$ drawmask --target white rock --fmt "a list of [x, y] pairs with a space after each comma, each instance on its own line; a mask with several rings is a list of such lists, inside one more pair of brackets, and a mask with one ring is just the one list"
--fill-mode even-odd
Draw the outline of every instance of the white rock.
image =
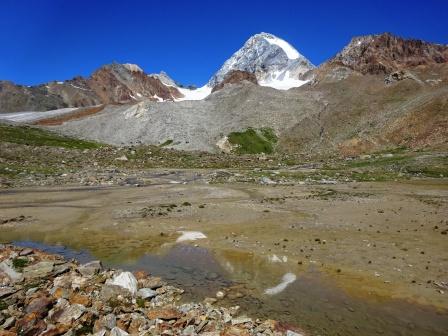
[[86, 283], [88, 279], [80, 276], [74, 276], [72, 277], [71, 286], [73, 290], [78, 289], [84, 286]]
[[109, 284], [116, 285], [126, 289], [130, 291], [132, 295], [136, 295], [138, 288], [138, 284], [136, 279], [132, 273], [130, 272], [122, 272], [111, 280], [107, 282]]
[[286, 335], [287, 336], [303, 336], [303, 334], [299, 333], [289, 330], [287, 330]]
[[63, 324], [67, 324], [67, 325], [78, 319], [84, 312], [86, 308], [82, 305], [78, 304], [73, 304], [68, 307], [64, 309], [61, 315], [57, 318], [57, 322]]
[[149, 288], [142, 288], [138, 290], [137, 295], [137, 296], [142, 298], [145, 299], [152, 298], [158, 295], [156, 291]]
[[5, 273], [12, 282], [20, 282], [23, 278], [23, 277], [22, 273], [19, 273], [15, 271], [12, 267], [7, 261], [4, 261], [0, 263], [0, 272], [1, 272]]
[[93, 334], [93, 336], [104, 336], [106, 333], [107, 332], [106, 329], [102, 329], [97, 332], [98, 333]]
[[250, 322], [252, 322], [252, 319], [248, 317], [242, 316], [241, 317], [233, 318], [231, 322], [232, 325], [244, 324]]
[[124, 155], [122, 156], [117, 158], [114, 160], [121, 161], [128, 161], [128, 158]]
[[219, 299], [223, 299], [225, 297], [225, 293], [222, 291], [218, 291], [216, 294], [216, 298]]
[[192, 325], [187, 326], [184, 330], [183, 330], [181, 335], [184, 336], [193, 336], [197, 335], [195, 331], [195, 327]]
[[125, 336], [129, 335], [128, 333], [121, 329], [117, 327], [115, 327], [111, 330], [110, 335], [111, 336]]
[[260, 180], [260, 183], [263, 184], [271, 185], [272, 184], [276, 184], [276, 182], [267, 177], [263, 176]]

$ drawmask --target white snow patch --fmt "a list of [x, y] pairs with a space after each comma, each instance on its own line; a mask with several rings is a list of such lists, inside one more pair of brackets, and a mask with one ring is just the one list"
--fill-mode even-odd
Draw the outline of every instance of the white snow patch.
[[207, 236], [201, 232], [197, 231], [181, 231], [179, 232], [183, 234], [175, 241], [178, 242], [189, 241], [193, 241], [199, 239], [203, 239], [207, 238]]
[[73, 87], [81, 90], [88, 91], [92, 91], [89, 89], [84, 88], [77, 86], [76, 86], [72, 84], [69, 84]]
[[291, 78], [289, 71], [284, 72], [280, 72], [271, 74], [271, 77], [263, 80], [259, 81], [260, 86], [270, 87], [274, 88], [278, 90], [288, 90], [294, 87], [299, 87], [307, 83], [307, 80], [302, 80], [295, 78]]
[[279, 38], [273, 36], [271, 37], [265, 37], [266, 40], [270, 43], [279, 46], [286, 54], [288, 58], [293, 60], [299, 58], [300, 56], [299, 52], [287, 42]]
[[153, 99], [154, 98], [157, 99], [158, 102], [163, 102], [164, 101], [163, 98], [159, 97], [158, 95], [154, 95]]
[[127, 69], [132, 72], [143, 72], [143, 71], [138, 65], [129, 63], [126, 63], [122, 65]]
[[201, 100], [205, 98], [210, 94], [212, 89], [210, 86], [206, 85], [202, 87], [195, 90], [192, 90], [184, 88], [178, 88], [178, 90], [185, 96], [182, 98], [177, 98], [176, 101], [193, 100]]
[[60, 81], [58, 81], [57, 84], [62, 85], [60, 84], [64, 84], [64, 82]]
[[282, 277], [282, 281], [276, 286], [265, 290], [265, 294], [270, 295], [275, 295], [281, 292], [286, 289], [287, 286], [294, 282], [297, 278], [295, 274], [291, 273], [287, 273]]
[[24, 112], [4, 113], [0, 113], [0, 120], [4, 120], [8, 121], [21, 123], [32, 122], [39, 120], [66, 114], [78, 109], [79, 108], [65, 108], [61, 109], [47, 111], [37, 112]]
[[275, 254], [268, 256], [268, 260], [271, 262], [278, 263], [282, 262], [285, 263], [288, 261], [288, 257], [286, 256], [282, 256], [281, 258], [279, 257]]

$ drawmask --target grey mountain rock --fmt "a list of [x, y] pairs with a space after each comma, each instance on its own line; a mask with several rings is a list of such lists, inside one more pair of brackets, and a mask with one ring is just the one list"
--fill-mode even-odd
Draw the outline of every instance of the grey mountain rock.
[[241, 49], [240, 49], [231, 56], [208, 82], [208, 86], [213, 87], [222, 81], [231, 70], [239, 70], [254, 73], [258, 81], [268, 83], [273, 80], [282, 80], [290, 78], [298, 79], [307, 72], [315, 68], [314, 65], [287, 42], [269, 33], [261, 33], [250, 37]]

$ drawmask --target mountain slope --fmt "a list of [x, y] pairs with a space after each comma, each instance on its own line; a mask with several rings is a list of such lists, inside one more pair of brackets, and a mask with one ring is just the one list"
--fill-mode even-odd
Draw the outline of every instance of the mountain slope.
[[273, 129], [279, 138], [278, 150], [307, 153], [312, 156], [333, 153], [352, 155], [399, 146], [414, 148], [441, 146], [447, 147], [448, 113], [448, 65], [441, 65], [437, 68], [430, 68], [430, 72], [443, 74], [442, 82], [434, 85], [426, 81], [423, 74], [416, 73], [426, 84], [422, 85], [410, 78], [391, 85], [385, 85], [383, 76], [352, 76], [337, 83], [321, 84], [297, 90], [280, 91], [247, 83], [227, 85], [204, 100], [194, 101], [157, 103], [143, 102], [137, 105], [109, 106], [107, 110], [88, 118], [69, 122], [56, 128], [66, 134], [118, 145], [142, 142], [156, 144], [171, 140], [171, 147], [186, 150], [203, 150], [215, 152], [220, 150], [217, 144], [225, 135], [251, 127], [258, 128], [268, 127]]
[[146, 74], [140, 67], [134, 64], [122, 64], [114, 63], [102, 67], [94, 72], [90, 77], [86, 78], [79, 76], [63, 82], [52, 82], [32, 87], [27, 87], [4, 81], [0, 82], [0, 112], [43, 111], [69, 107], [86, 107], [101, 104], [119, 104], [139, 101], [146, 99], [157, 101], [174, 100], [184, 97], [177, 87], [166, 84], [158, 77]]
[[[165, 74], [146, 75], [135, 65], [112, 65], [101, 68], [88, 79], [78, 78], [61, 83], [52, 83], [45, 87], [22, 89], [40, 97], [48, 104], [56, 97], [55, 90], [60, 86], [64, 89], [57, 94], [67, 93], [69, 88], [74, 89], [79, 102], [106, 102], [105, 108], [89, 109], [56, 116], [49, 122], [39, 118], [40, 125], [49, 125], [66, 134], [116, 145], [142, 143], [159, 144], [168, 142], [170, 147], [186, 150], [202, 150], [217, 152], [231, 133], [243, 131], [251, 127], [255, 129], [270, 128], [278, 139], [276, 150], [311, 155], [325, 155], [332, 154], [353, 155], [400, 146], [415, 148], [435, 147], [448, 148], [448, 61], [445, 57], [447, 47], [414, 40], [406, 40], [386, 34], [357, 37], [335, 57], [316, 69], [309, 71], [310, 65], [280, 40], [269, 41], [271, 34], [257, 34], [249, 44], [254, 49], [241, 48], [212, 79], [214, 90], [208, 85], [196, 90], [181, 88]], [[273, 79], [272, 75], [280, 71], [293, 71], [303, 80], [313, 78], [310, 85], [305, 85], [293, 90], [278, 90], [258, 85]], [[249, 71], [232, 69], [245, 66]]]
[[435, 65], [408, 68], [409, 77], [386, 85], [384, 75], [360, 75], [353, 73], [337, 81], [321, 81], [306, 89], [314, 92], [318, 91], [321, 96], [321, 109], [315, 109], [301, 121], [284, 132], [280, 138], [281, 147], [288, 152], [303, 152], [315, 154], [329, 152], [352, 155], [398, 147], [419, 148], [427, 148], [442, 147], [448, 150], [448, 63]]
[[[418, 65], [408, 65], [401, 67], [399, 62], [390, 68], [392, 73], [364, 73], [332, 60], [313, 72], [325, 73], [324, 79], [294, 90], [282, 91], [260, 86], [248, 81], [245, 72], [230, 72], [229, 82], [203, 100], [195, 101], [157, 103], [145, 102], [131, 106], [109, 107], [104, 111], [90, 118], [70, 122], [58, 127], [63, 133], [114, 144], [125, 144], [143, 142], [156, 144], [171, 140], [171, 146], [178, 149], [220, 151], [218, 144], [230, 133], [250, 128], [272, 128], [278, 138], [277, 150], [312, 155], [327, 155], [333, 153], [352, 155], [400, 146], [413, 148], [436, 147], [448, 148], [448, 63], [428, 62], [425, 53]], [[409, 51], [406, 58], [419, 61], [420, 48], [410, 49], [405, 43], [402, 48]], [[368, 58], [360, 63], [373, 70], [378, 58]], [[344, 76], [337, 77], [334, 71]]]

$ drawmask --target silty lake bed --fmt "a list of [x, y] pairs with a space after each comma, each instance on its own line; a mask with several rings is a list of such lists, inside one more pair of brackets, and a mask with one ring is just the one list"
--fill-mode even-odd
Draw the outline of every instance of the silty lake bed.
[[447, 236], [441, 233], [446, 228], [448, 189], [447, 184], [427, 182], [414, 183], [356, 183], [327, 186], [265, 186], [236, 184], [208, 185], [196, 182], [184, 184], [166, 182], [141, 188], [124, 187], [96, 188], [35, 188], [10, 190], [0, 193], [1, 241], [39, 248], [83, 261], [100, 258], [107, 267], [149, 271], [186, 290], [185, 300], [201, 300], [223, 289], [227, 296], [219, 302], [225, 305], [239, 305], [248, 315], [294, 323], [317, 335], [445, 335], [448, 330], [448, 298], [443, 286], [448, 280], [446, 270], [448, 265]]

